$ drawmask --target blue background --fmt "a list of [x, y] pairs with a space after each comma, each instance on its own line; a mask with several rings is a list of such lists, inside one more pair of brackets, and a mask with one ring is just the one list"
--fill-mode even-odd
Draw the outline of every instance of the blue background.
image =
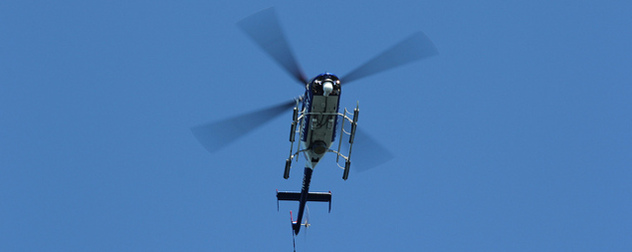
[[217, 153], [211, 155], [191, 136], [190, 127], [262, 108], [302, 94], [303, 89], [234, 25], [238, 20], [273, 5], [298, 60], [309, 77], [328, 71], [341, 76], [415, 31], [424, 31], [436, 45], [440, 55], [344, 85], [341, 107], [352, 107], [360, 101], [360, 126], [395, 154], [394, 160], [369, 171], [351, 174], [346, 182], [330, 156], [314, 172], [312, 190], [333, 192], [333, 211], [328, 215], [326, 203], [310, 203], [312, 228], [296, 237], [298, 251], [632, 251], [632, 48], [632, 2], [628, 1], [230, 1], [2, 1], [0, 10], [0, 251], [291, 251], [289, 210], [296, 210], [296, 203], [282, 202], [280, 212], [276, 211], [275, 190], [299, 190], [303, 163], [297, 163], [289, 181], [281, 178], [289, 147], [288, 136], [291, 111]]

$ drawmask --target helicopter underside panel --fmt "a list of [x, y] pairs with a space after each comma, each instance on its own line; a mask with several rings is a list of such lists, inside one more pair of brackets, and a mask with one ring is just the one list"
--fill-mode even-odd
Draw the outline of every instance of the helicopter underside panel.
[[310, 110], [305, 113], [309, 114], [303, 120], [303, 135], [301, 143], [303, 149], [306, 149], [305, 156], [308, 162], [308, 167], [313, 168], [327, 151], [330, 147], [335, 139], [335, 132], [337, 121], [337, 117], [339, 96], [326, 96], [314, 95], [311, 100], [311, 104]]

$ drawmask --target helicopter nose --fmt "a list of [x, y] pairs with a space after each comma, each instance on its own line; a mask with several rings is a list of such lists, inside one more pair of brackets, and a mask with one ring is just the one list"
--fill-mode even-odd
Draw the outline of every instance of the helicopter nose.
[[323, 83], [323, 90], [324, 96], [329, 96], [329, 95], [333, 90], [333, 83], [328, 81]]

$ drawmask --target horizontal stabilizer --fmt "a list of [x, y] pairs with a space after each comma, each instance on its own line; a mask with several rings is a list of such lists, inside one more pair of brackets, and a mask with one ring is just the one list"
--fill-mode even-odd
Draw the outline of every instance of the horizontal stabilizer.
[[[329, 213], [331, 210], [331, 202], [332, 196], [331, 192], [308, 192], [306, 201], [323, 202], [329, 202]], [[282, 200], [287, 201], [300, 201], [301, 193], [299, 192], [281, 192], [277, 191], [277, 200], [280, 201]]]

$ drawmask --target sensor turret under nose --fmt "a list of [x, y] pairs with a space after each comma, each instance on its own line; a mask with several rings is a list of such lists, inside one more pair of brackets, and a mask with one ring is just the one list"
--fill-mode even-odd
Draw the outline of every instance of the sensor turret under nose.
[[316, 154], [318, 155], [322, 155], [323, 154], [327, 151], [328, 147], [325, 142], [321, 141], [315, 141], [311, 146], [312, 151]]

